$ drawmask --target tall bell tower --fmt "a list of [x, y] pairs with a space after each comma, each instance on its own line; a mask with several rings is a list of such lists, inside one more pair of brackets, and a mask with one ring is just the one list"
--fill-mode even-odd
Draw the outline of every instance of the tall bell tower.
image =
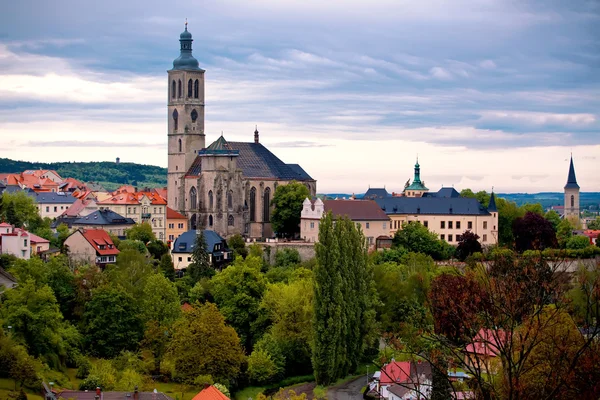
[[564, 217], [569, 219], [578, 224], [580, 216], [579, 202], [579, 194], [580, 188], [577, 182], [575, 172], [572, 155], [571, 156], [570, 164], [567, 182], [564, 188]]
[[168, 111], [167, 115], [168, 123], [168, 206], [180, 212], [184, 210], [185, 196], [185, 175], [196, 158], [197, 152], [205, 147], [204, 120], [204, 75], [205, 71], [199, 67], [199, 62], [192, 56], [192, 34], [188, 31], [186, 20], [184, 32], [180, 33], [180, 56], [173, 61], [173, 68], [168, 71]]

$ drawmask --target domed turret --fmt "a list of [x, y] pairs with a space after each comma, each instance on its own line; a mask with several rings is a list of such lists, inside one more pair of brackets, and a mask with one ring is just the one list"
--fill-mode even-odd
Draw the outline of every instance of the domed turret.
[[199, 62], [193, 57], [192, 52], [192, 41], [193, 43], [192, 35], [187, 28], [187, 22], [186, 20], [185, 29], [180, 35], [180, 56], [173, 61], [173, 70], [201, 70], [199, 67]]

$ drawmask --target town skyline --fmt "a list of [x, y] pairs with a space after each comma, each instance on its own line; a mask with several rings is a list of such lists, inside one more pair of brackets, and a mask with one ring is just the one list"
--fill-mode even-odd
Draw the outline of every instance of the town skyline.
[[[594, 23], [600, 21], [599, 9], [582, 3], [569, 10], [535, 1], [515, 6], [502, 2], [459, 2], [452, 10], [434, 2], [400, 7], [385, 0], [370, 8], [352, 3], [345, 8], [340, 1], [325, 5], [289, 2], [282, 6], [266, 0], [252, 5], [230, 1], [217, 5], [203, 4], [203, 13], [179, 3], [168, 9], [153, 5], [145, 17], [131, 17], [132, 13], [111, 15], [105, 10], [80, 15], [69, 1], [61, 1], [52, 10], [64, 13], [64, 23], [42, 19], [47, 5], [20, 4], [0, 18], [5, 28], [0, 45], [1, 135], [5, 141], [0, 157], [42, 162], [115, 160], [166, 166], [166, 132], [167, 70], [178, 53], [178, 38], [187, 15], [194, 38], [194, 55], [206, 71], [206, 143], [211, 143], [222, 133], [228, 140], [251, 141], [257, 124], [261, 141], [286, 163], [300, 163], [318, 182], [318, 192], [365, 192], [369, 186], [401, 189], [411, 174], [418, 153], [423, 179], [432, 190], [450, 186], [500, 192], [560, 192], [566, 181], [571, 151], [582, 192], [600, 191], [600, 178], [596, 172], [600, 153], [600, 126], [596, 109], [600, 109], [600, 84], [594, 79], [598, 57], [593, 51]], [[127, 11], [137, 3], [122, 5]], [[280, 40], [270, 41], [273, 31]], [[374, 31], [374, 19], [381, 22]], [[421, 24], [418, 34], [411, 30]]]

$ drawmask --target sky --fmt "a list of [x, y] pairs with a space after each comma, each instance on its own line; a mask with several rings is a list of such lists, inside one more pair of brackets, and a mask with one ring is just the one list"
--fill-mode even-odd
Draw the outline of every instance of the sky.
[[160, 1], [18, 0], [3, 5], [0, 24], [0, 157], [31, 161], [94, 161], [115, 160], [167, 166], [167, 71], [179, 53], [179, 37], [187, 17], [193, 38], [193, 53], [206, 73], [206, 145], [222, 134], [230, 141], [251, 141], [257, 124], [261, 142], [286, 163], [299, 163], [317, 182], [318, 193], [362, 193], [369, 187], [385, 187], [390, 191], [402, 191], [418, 155], [422, 179], [431, 190], [450, 186], [500, 192], [562, 191], [567, 179], [569, 157], [572, 152], [581, 191], [600, 191], [600, 1], [518, 0], [346, 0]]

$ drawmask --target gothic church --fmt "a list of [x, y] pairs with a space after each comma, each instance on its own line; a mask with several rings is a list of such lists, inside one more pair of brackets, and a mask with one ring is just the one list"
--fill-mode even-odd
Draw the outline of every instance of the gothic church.
[[180, 56], [173, 61], [173, 67], [168, 74], [168, 206], [188, 217], [190, 229], [211, 229], [225, 237], [238, 233], [251, 238], [268, 238], [274, 235], [270, 222], [272, 210], [271, 200], [277, 186], [294, 180], [305, 184], [312, 196], [316, 196], [316, 182], [299, 165], [284, 163], [259, 142], [259, 131], [255, 129], [253, 142], [228, 142], [222, 135], [206, 148], [205, 143], [204, 120], [204, 70], [199, 67], [199, 63], [192, 55], [192, 35], [187, 29], [180, 35]]

